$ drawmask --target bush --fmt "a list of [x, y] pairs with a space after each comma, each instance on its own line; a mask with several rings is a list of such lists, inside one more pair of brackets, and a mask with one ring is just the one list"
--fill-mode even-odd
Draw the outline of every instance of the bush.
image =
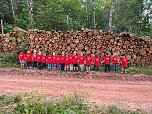
[[0, 67], [17, 67], [19, 62], [18, 59], [18, 57], [16, 53], [1, 53], [0, 56]]
[[54, 100], [46, 102], [41, 96], [26, 96], [22, 97], [18, 95], [14, 95], [16, 96], [9, 96], [11, 97], [4, 96], [0, 96], [0, 114], [149, 114], [139, 109], [138, 110], [130, 111], [122, 109], [120, 107], [113, 105], [106, 108], [104, 107], [100, 107], [96, 106], [85, 99], [84, 98], [77, 95], [76, 95], [69, 97], [63, 97], [57, 100]]

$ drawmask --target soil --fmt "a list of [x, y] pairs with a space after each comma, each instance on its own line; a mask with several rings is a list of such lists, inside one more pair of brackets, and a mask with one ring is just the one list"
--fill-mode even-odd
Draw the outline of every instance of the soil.
[[108, 106], [113, 104], [118, 105], [124, 108], [131, 109], [142, 109], [152, 113], [152, 76], [149, 76], [142, 74], [135, 75], [115, 73], [92, 73], [88, 75], [85, 73], [70, 73], [66, 72], [60, 73], [50, 72], [46, 70], [40, 70], [42, 71], [31, 69], [26, 69], [22, 70], [17, 68], [0, 68], [0, 93], [1, 95], [5, 94], [7, 95], [19, 93], [24, 93], [28, 92], [37, 91], [42, 95], [44, 95], [47, 99], [54, 97], [52, 98], [63, 96], [69, 96], [74, 94], [75, 93], [79, 94], [83, 96], [86, 96], [89, 100], [98, 105], [104, 106]]

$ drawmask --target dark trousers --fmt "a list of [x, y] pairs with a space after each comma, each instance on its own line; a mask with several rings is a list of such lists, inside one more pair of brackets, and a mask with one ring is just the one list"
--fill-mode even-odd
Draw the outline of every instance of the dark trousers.
[[110, 72], [110, 64], [105, 64], [105, 72]]
[[94, 71], [99, 71], [99, 66], [94, 66]]
[[40, 62], [38, 62], [38, 69], [42, 69], [42, 63]]
[[42, 63], [42, 68], [45, 69], [46, 69], [46, 63]]
[[32, 66], [32, 63], [31, 62], [27, 62], [27, 66], [28, 68]]
[[64, 71], [65, 65], [63, 62], [61, 65], [61, 71]]
[[36, 68], [37, 66], [37, 62], [33, 62], [33, 67]]

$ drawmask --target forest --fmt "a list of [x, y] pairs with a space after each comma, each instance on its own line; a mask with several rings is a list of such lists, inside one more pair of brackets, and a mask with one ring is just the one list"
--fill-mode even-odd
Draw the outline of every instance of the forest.
[[[54, 30], [59, 31], [76, 30], [80, 30], [81, 28], [90, 29], [102, 29], [103, 31], [107, 31], [115, 33], [130, 32], [134, 33], [137, 37], [144, 36], [148, 36], [152, 37], [152, 0], [0, 0], [0, 15], [1, 25], [3, 22], [4, 29], [4, 33], [11, 31], [13, 27], [17, 26], [23, 29], [33, 29]], [[1, 32], [1, 27], [0, 30]]]

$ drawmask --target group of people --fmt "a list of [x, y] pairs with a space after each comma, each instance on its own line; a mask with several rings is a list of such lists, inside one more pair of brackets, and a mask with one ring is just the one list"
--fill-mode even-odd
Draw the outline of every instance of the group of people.
[[21, 70], [25, 68], [25, 62], [27, 68], [32, 68], [37, 69], [35, 68], [42, 69], [46, 69], [46, 67], [49, 71], [53, 70], [54, 71], [56, 70], [57, 72], [66, 71], [76, 71], [74, 72], [82, 71], [86, 70], [87, 73], [90, 73], [90, 68], [93, 64], [94, 68], [92, 69], [95, 71], [99, 71], [99, 65], [100, 67], [101, 63], [104, 63], [105, 69], [104, 67], [105, 72], [110, 72], [110, 64], [112, 63], [114, 72], [118, 72], [118, 62], [122, 63], [121, 64], [122, 69], [122, 73], [126, 73], [127, 63], [127, 58], [123, 54], [119, 61], [116, 53], [115, 52], [111, 58], [108, 52], [105, 53], [105, 55], [102, 61], [98, 54], [95, 54], [95, 57], [92, 57], [91, 54], [87, 54], [85, 57], [82, 51], [80, 55], [79, 56], [75, 50], [74, 53], [67, 54], [61, 53], [63, 54], [57, 54], [53, 52], [51, 55], [51, 53], [47, 55], [45, 54], [47, 53], [42, 54], [40, 50], [37, 54], [36, 50], [34, 50], [32, 54], [30, 51], [27, 51], [27, 53], [22, 52], [19, 52], [18, 56], [20, 63]]

